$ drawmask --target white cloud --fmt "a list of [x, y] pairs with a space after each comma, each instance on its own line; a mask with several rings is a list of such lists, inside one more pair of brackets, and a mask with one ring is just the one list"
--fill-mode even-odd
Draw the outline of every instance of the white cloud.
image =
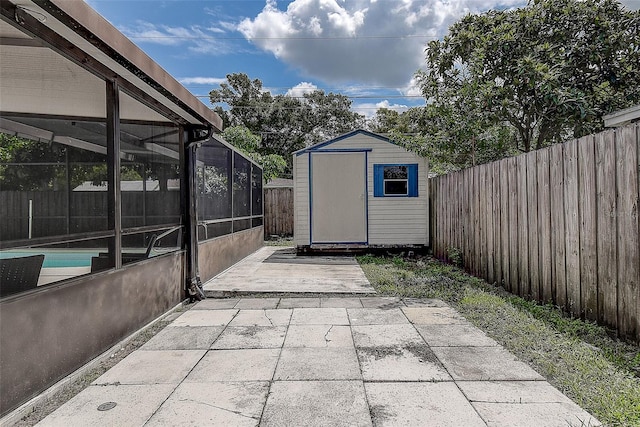
[[215, 37], [225, 33], [224, 24], [220, 22], [220, 27], [212, 26], [206, 28], [196, 25], [188, 27], [158, 25], [144, 21], [136, 21], [136, 26], [119, 27], [119, 30], [128, 37], [137, 43], [151, 43], [169, 46], [174, 46], [185, 45], [188, 51], [202, 54], [221, 55], [233, 51], [231, 44], [227, 41]]
[[410, 81], [406, 86], [406, 87], [401, 90], [402, 94], [408, 96], [422, 96], [422, 91], [418, 82], [415, 78], [416, 77], [412, 77]]
[[243, 19], [235, 28], [260, 49], [271, 53], [284, 62], [301, 70], [306, 74], [332, 84], [351, 84], [357, 82], [362, 84], [404, 87], [409, 83], [413, 74], [424, 62], [424, 49], [427, 42], [445, 34], [449, 25], [465, 14], [494, 7], [507, 7], [526, 4], [526, 0], [411, 0], [381, 2], [368, 0], [294, 0], [283, 10], [279, 9], [277, 0], [267, 0], [265, 6], [256, 17]]
[[298, 97], [302, 97], [304, 94], [313, 92], [319, 89], [315, 84], [307, 82], [302, 82], [289, 89], [286, 93], [287, 96]]
[[179, 82], [184, 85], [218, 85], [226, 82], [226, 78], [206, 77], [186, 77], [179, 79]]
[[410, 107], [408, 105], [400, 104], [391, 104], [388, 100], [384, 100], [376, 103], [361, 103], [353, 104], [351, 110], [365, 116], [368, 119], [375, 117], [377, 110], [381, 108], [384, 108], [397, 111], [400, 113], [407, 111]]

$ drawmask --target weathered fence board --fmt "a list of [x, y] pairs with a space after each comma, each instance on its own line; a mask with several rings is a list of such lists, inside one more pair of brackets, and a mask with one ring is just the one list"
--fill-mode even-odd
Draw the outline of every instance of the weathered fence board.
[[552, 261], [551, 252], [551, 229], [550, 192], [549, 183], [550, 179], [549, 158], [549, 150], [540, 150], [536, 152], [537, 156], [537, 180], [538, 196], [539, 260], [539, 277], [540, 293], [539, 298], [545, 302], [552, 302], [553, 298], [551, 272]]
[[501, 262], [502, 284], [506, 289], [510, 290], [510, 269], [509, 250], [510, 236], [509, 217], [510, 213], [509, 208], [509, 193], [508, 170], [509, 166], [507, 162], [500, 162], [500, 186], [500, 193], [499, 197], [500, 203], [499, 209], [501, 213], [500, 223], [501, 239]]
[[494, 230], [493, 243], [494, 247], [493, 254], [494, 278], [494, 282], [502, 283], [502, 272], [501, 229], [501, 217], [502, 213], [500, 201], [501, 178], [499, 162], [494, 162], [492, 175], [493, 177], [493, 216], [493, 232]]
[[564, 165], [565, 177], [564, 181], [565, 215], [565, 243], [566, 271], [567, 303], [569, 311], [579, 317], [581, 313], [580, 282], [579, 230], [579, 222], [578, 211], [579, 207], [578, 166], [578, 154], [577, 147], [578, 141], [572, 141], [565, 144], [564, 155]]
[[[638, 334], [638, 300], [640, 291], [638, 274], [639, 254], [638, 240], [639, 236], [638, 221], [638, 144], [622, 143], [618, 140], [616, 144], [617, 200], [618, 240], [618, 305], [621, 309], [618, 315], [618, 329], [629, 334]], [[637, 135], [637, 130], [627, 126], [621, 133], [622, 140], [626, 141]]]
[[518, 240], [519, 244], [518, 257], [519, 280], [518, 287], [518, 294], [528, 296], [530, 292], [529, 282], [530, 278], [529, 273], [528, 216], [527, 183], [527, 160], [525, 156], [520, 156], [516, 158], [517, 162], [517, 166], [518, 218]]
[[552, 264], [552, 276], [551, 281], [553, 289], [553, 300], [556, 305], [563, 307], [567, 304], [565, 250], [565, 218], [564, 195], [564, 165], [563, 161], [564, 153], [564, 148], [562, 144], [558, 144], [549, 148], [550, 158], [550, 179], [549, 184], [551, 196], [550, 199], [550, 226], [552, 231], [551, 238]]
[[539, 262], [539, 239], [538, 216], [538, 198], [537, 175], [537, 152], [530, 152], [525, 155], [527, 162], [527, 185], [526, 189], [527, 197], [528, 224], [529, 266], [529, 283], [530, 295], [536, 300], [540, 299]]
[[597, 316], [597, 246], [596, 239], [597, 235], [596, 222], [596, 194], [595, 151], [593, 135], [581, 138], [578, 142], [579, 196], [579, 225], [580, 247], [581, 282], [592, 283], [596, 286], [581, 286], [581, 307], [587, 319], [595, 320]]
[[293, 235], [294, 219], [293, 192], [293, 187], [274, 187], [274, 188], [264, 188], [264, 232], [265, 236], [270, 236], [274, 235], [283, 236], [289, 236]]
[[596, 184], [597, 228], [598, 236], [597, 240], [598, 288], [598, 321], [617, 328], [617, 303], [616, 274], [617, 270], [616, 219], [617, 212], [616, 205], [616, 157], [614, 132], [597, 134], [595, 145], [596, 175]]
[[510, 292], [519, 293], [519, 267], [518, 259], [519, 254], [518, 219], [518, 194], [517, 190], [518, 186], [517, 171], [517, 159], [513, 157], [506, 159], [507, 169], [507, 178], [509, 182], [509, 234], [510, 238], [509, 243], [509, 264], [510, 268], [509, 275], [510, 282], [509, 287]]
[[575, 316], [595, 320], [618, 331], [620, 335], [640, 342], [640, 220], [638, 216], [640, 184], [640, 123], [601, 133], [504, 160], [432, 179], [434, 254], [445, 259], [453, 248], [461, 254], [465, 269], [516, 294], [544, 302], [553, 302]]
[[492, 173], [489, 167], [481, 168], [484, 172], [484, 183], [483, 188], [485, 189], [484, 194], [483, 217], [483, 222], [485, 225], [485, 252], [484, 261], [486, 276], [491, 283], [495, 282], [493, 260], [494, 256], [493, 233], [493, 197], [492, 190], [493, 184]]

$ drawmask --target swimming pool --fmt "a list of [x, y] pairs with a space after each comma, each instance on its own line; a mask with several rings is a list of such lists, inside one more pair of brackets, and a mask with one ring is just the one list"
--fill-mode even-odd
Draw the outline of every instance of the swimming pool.
[[16, 249], [0, 251], [0, 259], [19, 257], [41, 254], [46, 255], [43, 264], [42, 268], [84, 267], [91, 267], [91, 258], [98, 255], [98, 253], [106, 251], [106, 249], [55, 249], [47, 248], [35, 249]]

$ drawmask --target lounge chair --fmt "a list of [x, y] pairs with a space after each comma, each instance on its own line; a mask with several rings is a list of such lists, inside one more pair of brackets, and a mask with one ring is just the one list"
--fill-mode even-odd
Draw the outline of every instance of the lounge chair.
[[0, 259], [0, 297], [4, 297], [13, 294], [35, 288], [37, 284], [45, 256], [44, 254], [30, 256], [4, 259]]

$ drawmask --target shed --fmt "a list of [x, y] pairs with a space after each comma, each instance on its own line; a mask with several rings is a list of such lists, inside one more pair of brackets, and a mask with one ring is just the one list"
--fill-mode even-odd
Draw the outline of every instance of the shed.
[[357, 249], [381, 247], [427, 247], [429, 239], [428, 178], [428, 163], [426, 159], [395, 144], [384, 136], [361, 129], [295, 152], [293, 156], [294, 200], [294, 240], [299, 252], [328, 249]]

